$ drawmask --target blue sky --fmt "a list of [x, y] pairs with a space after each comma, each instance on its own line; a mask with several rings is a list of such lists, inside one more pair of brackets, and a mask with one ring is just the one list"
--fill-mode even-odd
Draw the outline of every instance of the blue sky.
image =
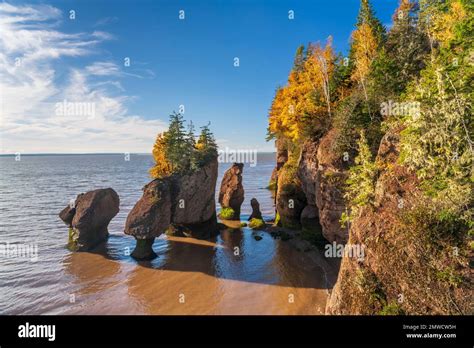
[[[2, 153], [75, 152], [149, 152], [156, 134], [165, 129], [168, 115], [182, 104], [185, 108], [184, 116], [198, 126], [211, 122], [211, 127], [221, 147], [273, 150], [273, 144], [265, 142], [268, 110], [276, 87], [285, 83], [293, 62], [294, 52], [299, 45], [318, 41], [323, 42], [332, 34], [336, 51], [346, 54], [359, 6], [359, 0], [305, 1], [209, 1], [119, 1], [16, 1], [0, 3], [0, 32], [5, 33], [0, 39], [0, 69], [2, 106], [1, 149]], [[63, 101], [94, 104], [94, 115], [58, 115], [57, 104]], [[398, 0], [372, 0], [373, 7], [383, 23], [389, 24]], [[240, 67], [234, 67], [234, 57], [239, 57]], [[76, 19], [69, 19], [69, 10], [74, 10]], [[294, 10], [295, 19], [288, 19], [289, 10]], [[124, 57], [129, 57], [131, 66], [124, 66]], [[179, 10], [184, 10], [185, 20], [179, 19]], [[22, 64], [16, 66], [19, 57]]]

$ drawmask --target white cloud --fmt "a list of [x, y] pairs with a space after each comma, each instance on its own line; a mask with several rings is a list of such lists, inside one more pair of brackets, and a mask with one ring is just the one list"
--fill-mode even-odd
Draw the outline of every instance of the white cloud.
[[[157, 132], [164, 130], [165, 126], [161, 120], [147, 120], [137, 115], [130, 114], [126, 106], [134, 98], [125, 94], [119, 78], [125, 76], [142, 76], [130, 73], [124, 73], [119, 66], [110, 61], [95, 62], [83, 67], [65, 67], [62, 58], [87, 56], [98, 50], [99, 43], [114, 38], [111, 34], [100, 31], [89, 33], [66, 33], [56, 30], [63, 16], [59, 9], [47, 5], [17, 6], [6, 3], [0, 3], [0, 104], [1, 115], [0, 152], [6, 153], [73, 152], [146, 152], [150, 150]], [[56, 104], [64, 101], [75, 103], [87, 103], [94, 106], [94, 117], [82, 115], [68, 116], [56, 114]], [[58, 79], [60, 68], [67, 73], [68, 79]]]

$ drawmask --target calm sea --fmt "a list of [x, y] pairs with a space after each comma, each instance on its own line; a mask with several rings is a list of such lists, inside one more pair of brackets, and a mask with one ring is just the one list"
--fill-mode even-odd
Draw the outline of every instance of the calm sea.
[[[137, 263], [126, 253], [134, 247], [134, 239], [123, 233], [126, 216], [142, 193], [141, 189], [149, 181], [148, 170], [152, 164], [152, 156], [132, 154], [127, 162], [123, 155], [52, 155], [22, 156], [20, 162], [9, 156], [0, 157], [0, 246], [11, 251], [0, 255], [0, 314], [136, 314], [144, 313], [159, 314], [261, 314], [320, 313], [324, 304], [323, 266], [309, 262], [282, 242], [266, 234], [258, 241], [254, 238], [255, 232], [245, 228], [240, 231], [225, 231], [213, 240], [207, 241], [162, 236], [155, 241], [154, 249], [160, 257], [149, 263]], [[58, 213], [79, 193], [110, 186], [120, 195], [120, 212], [109, 224], [110, 237], [105, 250], [99, 254], [83, 253], [72, 253], [65, 248], [67, 241], [67, 228], [58, 217]], [[245, 164], [244, 175], [245, 200], [242, 208], [243, 220], [251, 213], [250, 198], [258, 198], [264, 218], [273, 218], [274, 209], [272, 195], [266, 188], [275, 163], [274, 153], [260, 153], [255, 168]], [[287, 306], [287, 293], [298, 293], [305, 303]], [[12, 246], [29, 248], [30, 254], [12, 255]], [[231, 164], [219, 163], [218, 188], [224, 172]], [[265, 291], [268, 298], [256, 300], [254, 291]], [[240, 247], [240, 254], [235, 254], [235, 246]]]

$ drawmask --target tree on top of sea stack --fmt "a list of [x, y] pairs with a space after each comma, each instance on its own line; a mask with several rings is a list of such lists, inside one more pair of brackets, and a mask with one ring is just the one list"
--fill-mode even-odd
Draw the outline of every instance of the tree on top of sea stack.
[[188, 130], [189, 131], [185, 132], [184, 119], [180, 113], [173, 112], [170, 116], [169, 127], [168, 131], [158, 134], [152, 152], [155, 163], [153, 167], [149, 170], [151, 178], [163, 178], [176, 173], [183, 173], [192, 172], [202, 167], [217, 157], [217, 145], [208, 125], [201, 127], [202, 130], [197, 142], [195, 141], [194, 126], [192, 122], [189, 123]]

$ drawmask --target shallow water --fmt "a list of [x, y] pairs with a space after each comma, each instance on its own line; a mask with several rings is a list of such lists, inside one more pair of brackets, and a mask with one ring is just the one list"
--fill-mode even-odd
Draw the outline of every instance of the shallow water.
[[[311, 255], [298, 251], [288, 243], [273, 239], [267, 232], [253, 232], [247, 228], [240, 230], [227, 229], [214, 239], [206, 241], [187, 238], [161, 236], [155, 241], [154, 248], [159, 257], [151, 262], [137, 262], [128, 256], [135, 243], [133, 238], [122, 233], [127, 214], [141, 195], [141, 188], [150, 180], [147, 171], [153, 162], [150, 155], [131, 155], [130, 161], [125, 161], [123, 155], [64, 155], [60, 156], [22, 156], [20, 162], [11, 157], [0, 157], [0, 245], [37, 245], [39, 257], [34, 261], [27, 257], [13, 257], [0, 254], [0, 314], [320, 314], [324, 312], [327, 290], [333, 280], [328, 281], [328, 272], [332, 271], [321, 255]], [[95, 253], [72, 253], [65, 248], [67, 240], [67, 228], [58, 217], [59, 211], [79, 193], [103, 187], [113, 187], [120, 196], [120, 212], [109, 224], [110, 238], [102, 251]], [[259, 154], [257, 167], [244, 166], [245, 201], [242, 208], [242, 219], [246, 220], [251, 211], [249, 198], [256, 197], [260, 203], [264, 218], [272, 218], [274, 209], [270, 192], [265, 189], [274, 166], [274, 154]], [[224, 172], [231, 164], [219, 164], [218, 187]], [[254, 237], [255, 233], [264, 238], [258, 241]], [[240, 254], [234, 254], [237, 246]]]

